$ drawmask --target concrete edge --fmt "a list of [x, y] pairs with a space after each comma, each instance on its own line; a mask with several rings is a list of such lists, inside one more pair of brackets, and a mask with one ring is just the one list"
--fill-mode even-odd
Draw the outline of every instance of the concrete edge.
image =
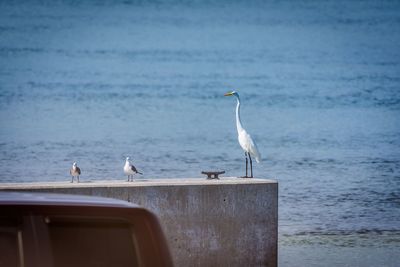
[[135, 187], [158, 186], [171, 186], [194, 185], [228, 185], [251, 184], [272, 184], [279, 183], [275, 180], [269, 179], [255, 178], [247, 179], [249, 178], [226, 177], [222, 177], [218, 180], [216, 179], [194, 178], [174, 178], [152, 179], [139, 179], [132, 182], [117, 180], [91, 181], [87, 182], [84, 181], [79, 183], [61, 182], [38, 182], [16, 183], [0, 183], [0, 190], [18, 190], [37, 189], [60, 188], [83, 188], [106, 187]]

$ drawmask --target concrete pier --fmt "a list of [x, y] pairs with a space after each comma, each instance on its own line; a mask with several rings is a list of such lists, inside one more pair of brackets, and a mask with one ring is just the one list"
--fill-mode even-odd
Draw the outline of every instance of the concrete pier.
[[158, 215], [170, 246], [175, 266], [277, 266], [278, 188], [277, 182], [273, 180], [259, 179], [222, 178], [218, 180], [211, 180], [192, 178], [190, 179], [158, 179], [140, 180], [132, 182], [110, 181], [73, 184], [65, 182], [25, 183], [16, 184], [6, 183], [0, 183], [0, 190], [61, 193], [100, 196], [120, 199], [135, 203], [147, 208]]

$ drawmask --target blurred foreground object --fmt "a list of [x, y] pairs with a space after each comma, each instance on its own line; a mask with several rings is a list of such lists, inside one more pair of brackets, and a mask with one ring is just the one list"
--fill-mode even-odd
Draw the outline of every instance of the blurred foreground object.
[[173, 266], [167, 243], [158, 220], [154, 214], [143, 208], [124, 201], [105, 198], [58, 194], [2, 192], [0, 196], [0, 266], [27, 266], [43, 267], [52, 266], [131, 266]]

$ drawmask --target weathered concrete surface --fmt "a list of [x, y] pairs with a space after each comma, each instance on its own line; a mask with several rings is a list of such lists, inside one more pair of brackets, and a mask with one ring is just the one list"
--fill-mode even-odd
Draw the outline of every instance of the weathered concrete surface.
[[131, 182], [111, 181], [75, 184], [54, 182], [44, 183], [0, 184], [0, 190], [36, 191], [100, 196], [121, 199], [136, 203], [149, 209], [156, 213], [159, 217], [170, 246], [174, 261], [176, 266], [277, 266], [278, 186], [277, 182], [272, 180], [256, 179], [221, 178], [221, 180], [194, 179], [154, 179]]

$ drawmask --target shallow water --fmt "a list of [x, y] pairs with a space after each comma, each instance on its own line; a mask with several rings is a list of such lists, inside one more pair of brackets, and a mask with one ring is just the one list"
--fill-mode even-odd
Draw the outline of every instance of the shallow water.
[[[268, 3], [240, 1], [213, 2], [169, 1], [72, 1], [20, 1], [0, 2], [0, 182], [56, 181], [69, 180], [68, 171], [72, 162], [77, 161], [83, 172], [82, 180], [125, 179], [122, 170], [125, 156], [130, 156], [145, 178], [176, 177], [198, 177], [203, 169], [224, 169], [230, 177], [244, 174], [244, 156], [237, 142], [234, 115], [235, 99], [222, 96], [225, 92], [233, 89], [239, 91], [242, 101], [242, 123], [256, 141], [264, 161], [254, 166], [255, 176], [278, 179], [280, 188], [279, 217], [280, 242], [285, 246], [307, 243], [317, 244], [328, 236], [334, 246], [349, 247], [347, 236], [355, 237], [356, 243], [379, 247], [400, 246], [400, 52], [400, 4], [396, 1], [367, 1], [359, 2], [337, 1], [280, 1]], [[381, 242], [367, 242], [368, 237]]]

